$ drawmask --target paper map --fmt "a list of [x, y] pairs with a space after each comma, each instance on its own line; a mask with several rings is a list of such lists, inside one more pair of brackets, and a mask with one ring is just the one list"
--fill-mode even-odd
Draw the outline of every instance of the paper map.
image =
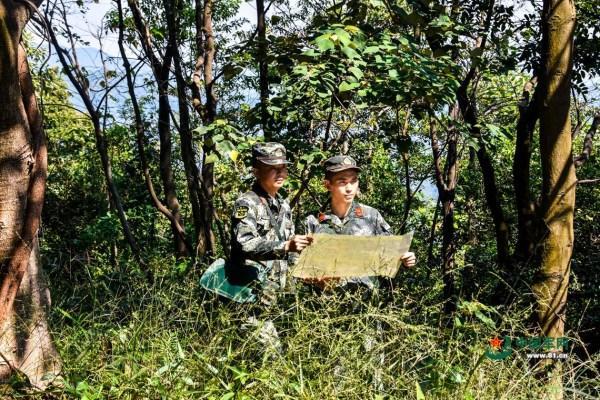
[[292, 276], [301, 279], [317, 279], [333, 277], [340, 278], [374, 276], [394, 277], [397, 273], [401, 264], [401, 256], [409, 250], [413, 235], [413, 231], [401, 236], [360, 236], [317, 234], [313, 235], [313, 243], [302, 251], [296, 264], [291, 271]]

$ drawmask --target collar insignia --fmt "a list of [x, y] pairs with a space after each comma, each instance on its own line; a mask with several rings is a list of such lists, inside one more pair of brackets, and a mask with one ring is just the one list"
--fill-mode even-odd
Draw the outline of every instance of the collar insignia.
[[361, 207], [359, 206], [357, 206], [354, 211], [355, 215], [355, 216], [359, 217], [363, 217], [363, 211]]
[[324, 213], [320, 212], [318, 215], [318, 218], [319, 222], [323, 222], [326, 218], [326, 215]]

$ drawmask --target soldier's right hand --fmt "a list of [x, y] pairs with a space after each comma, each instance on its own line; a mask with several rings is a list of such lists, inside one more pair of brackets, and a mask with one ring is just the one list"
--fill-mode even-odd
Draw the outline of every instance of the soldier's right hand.
[[289, 252], [301, 252], [305, 248], [311, 244], [313, 240], [312, 236], [304, 235], [294, 235], [290, 240], [286, 242], [285, 250]]

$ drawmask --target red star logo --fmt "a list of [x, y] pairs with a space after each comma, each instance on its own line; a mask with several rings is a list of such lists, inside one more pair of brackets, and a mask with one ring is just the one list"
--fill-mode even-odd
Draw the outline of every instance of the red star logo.
[[355, 215], [358, 217], [363, 217], [363, 211], [361, 207], [356, 207], [355, 210]]
[[319, 221], [322, 222], [326, 219], [326, 217], [324, 213], [319, 213], [318, 216]]
[[500, 349], [503, 342], [503, 340], [496, 337], [494, 338], [489, 340], [491, 347], [495, 349]]

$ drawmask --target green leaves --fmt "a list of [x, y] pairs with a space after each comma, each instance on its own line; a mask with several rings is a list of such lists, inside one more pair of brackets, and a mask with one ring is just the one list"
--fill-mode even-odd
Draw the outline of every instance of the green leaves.
[[234, 162], [238, 160], [240, 153], [249, 147], [248, 139], [243, 135], [241, 131], [227, 120], [223, 119], [218, 119], [208, 126], [201, 126], [193, 130], [196, 135], [197, 140], [202, 140], [203, 144], [208, 147], [212, 147], [214, 151], [205, 156], [204, 163], [206, 164], [215, 163], [226, 157]]
[[360, 86], [360, 84], [356, 82], [347, 82], [345, 81], [341, 83], [339, 87], [339, 92], [344, 92], [352, 90]]
[[334, 49], [335, 48], [335, 44], [334, 43], [330, 38], [330, 34], [323, 34], [315, 39], [314, 43], [315, 43], [320, 51], [323, 52]]

